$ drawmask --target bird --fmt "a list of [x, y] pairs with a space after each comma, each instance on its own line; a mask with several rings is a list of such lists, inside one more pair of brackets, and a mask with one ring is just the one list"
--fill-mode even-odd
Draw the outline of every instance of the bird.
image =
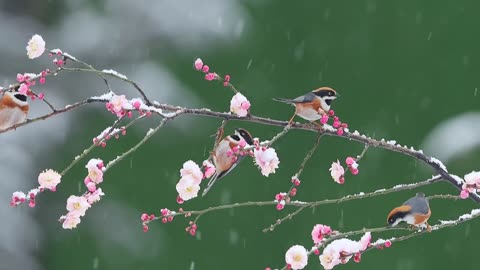
[[427, 222], [431, 214], [431, 210], [429, 206], [429, 202], [424, 193], [417, 193], [416, 196], [409, 199], [400, 206], [393, 209], [388, 215], [387, 219], [387, 223], [392, 226], [396, 226], [403, 221], [409, 224], [413, 227], [417, 227], [426, 224], [428, 230], [432, 230], [431, 229]]
[[29, 109], [29, 105], [27, 101], [27, 96], [16, 92], [5, 92], [0, 100], [0, 130], [2, 130], [23, 122], [26, 120]]
[[227, 153], [231, 152], [234, 147], [239, 145], [242, 139], [246, 142], [246, 146], [250, 146], [254, 144], [252, 135], [245, 129], [241, 128], [236, 128], [233, 135], [228, 135], [220, 141], [218, 143], [212, 152], [211, 155], [212, 160], [215, 167], [215, 172], [212, 176], [202, 194], [202, 197], [206, 195], [216, 181], [224, 177], [234, 169], [246, 156], [239, 155], [236, 159]]
[[332, 101], [336, 99], [339, 95], [335, 90], [329, 87], [321, 87], [305, 94], [294, 99], [274, 98], [273, 100], [289, 104], [295, 106], [295, 112], [289, 121], [289, 125], [293, 120], [296, 114], [297, 115], [302, 118], [311, 122], [318, 120], [323, 116], [321, 115], [327, 114], [330, 109]]

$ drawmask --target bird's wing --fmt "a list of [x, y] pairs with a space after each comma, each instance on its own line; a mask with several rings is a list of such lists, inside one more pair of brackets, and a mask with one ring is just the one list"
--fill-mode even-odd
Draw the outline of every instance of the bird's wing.
[[316, 95], [310, 92], [304, 95], [298, 97], [292, 100], [292, 102], [297, 103], [306, 103], [314, 101], [317, 98]]
[[412, 208], [412, 212], [423, 214], [425, 215], [428, 214], [429, 210], [429, 205], [426, 199], [424, 198], [413, 197], [406, 201], [404, 204], [409, 206]]

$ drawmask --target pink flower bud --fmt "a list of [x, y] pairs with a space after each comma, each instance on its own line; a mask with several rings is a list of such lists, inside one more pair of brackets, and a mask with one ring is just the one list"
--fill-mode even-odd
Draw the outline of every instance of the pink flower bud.
[[324, 114], [323, 114], [320, 120], [321, 125], [322, 124], [326, 124], [327, 123], [329, 118], [328, 115]]
[[276, 206], [276, 209], [280, 211], [281, 210], [284, 208], [284, 204], [280, 203], [279, 202]]
[[290, 196], [294, 197], [296, 195], [297, 191], [297, 189], [296, 188], [292, 188], [290, 191]]
[[46, 95], [42, 92], [43, 93], [39, 93], [38, 96], [39, 99], [42, 100], [44, 99], [44, 95]]
[[462, 189], [462, 191], [460, 193], [460, 197], [463, 199], [467, 199], [469, 196], [469, 194], [468, 190], [464, 189]]
[[357, 175], [359, 172], [359, 170], [355, 168], [350, 168], [350, 170], [353, 175]]
[[143, 232], [146, 232], [144, 233], [148, 232], [149, 228], [148, 225], [143, 225]]
[[176, 200], [178, 204], [183, 204], [184, 202], [184, 200], [179, 196], [178, 195]]
[[206, 73], [210, 72], [209, 71], [209, 66], [208, 65], [204, 65], [202, 68], [202, 71]]
[[329, 116], [334, 116], [335, 114], [334, 110], [329, 110], [328, 113]]
[[39, 80], [40, 85], [41, 84], [45, 84], [46, 80], [45, 77], [41, 77]]
[[342, 136], [344, 132], [343, 128], [339, 128], [338, 130], [337, 128], [337, 135]]
[[192, 229], [189, 231], [190, 235], [195, 236], [196, 234], [196, 229]]
[[350, 166], [354, 163], [355, 163], [356, 160], [355, 159], [351, 157], [347, 157], [345, 162], [346, 162], [347, 165]]
[[203, 61], [199, 58], [198, 57], [194, 63], [195, 69], [197, 70], [201, 70], [203, 67]]
[[392, 244], [393, 243], [389, 240], [388, 239], [385, 243], [385, 247], [389, 248]]
[[321, 252], [317, 249], [315, 249], [314, 252], [315, 255], [319, 255], [320, 253]]
[[144, 212], [141, 216], [141, 220], [143, 221], [147, 221], [148, 217], [149, 216], [145, 213]]
[[87, 189], [91, 192], [95, 192], [96, 191], [96, 187], [95, 183], [91, 182], [90, 182], [86, 184]]
[[205, 79], [208, 81], [211, 81], [215, 79], [215, 75], [217, 74], [214, 73], [208, 73], [205, 75]]
[[335, 128], [339, 128], [341, 126], [341, 122], [339, 121], [334, 121], [333, 124], [334, 129]]
[[164, 217], [163, 219], [162, 217], [162, 223], [166, 224], [168, 221], [168, 219]]
[[230, 80], [230, 75], [227, 74], [227, 76], [226, 74], [224, 78], [225, 82], [229, 82]]
[[359, 252], [355, 254], [354, 256], [354, 260], [357, 264], [358, 263], [361, 261], [361, 253]]

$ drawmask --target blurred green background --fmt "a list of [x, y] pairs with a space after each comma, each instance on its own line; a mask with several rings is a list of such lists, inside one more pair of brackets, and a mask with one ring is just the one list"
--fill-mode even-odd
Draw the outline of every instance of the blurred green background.
[[[320, 86], [332, 86], [342, 95], [333, 105], [336, 112], [350, 127], [375, 138], [396, 139], [400, 144], [424, 149], [426, 153], [442, 158], [452, 173], [460, 175], [479, 169], [479, 70], [478, 1], [268, 1], [123, 1], [106, 0], [74, 1], [0, 1], [2, 24], [1, 81], [11, 83], [18, 72], [37, 71], [51, 64], [46, 57], [32, 63], [27, 60], [23, 46], [33, 33], [41, 34], [51, 49], [59, 47], [101, 69], [112, 68], [136, 80], [152, 98], [165, 103], [227, 111], [232, 94], [219, 84], [205, 81], [202, 74], [192, 70], [193, 61], [200, 56], [215, 72], [232, 75], [232, 82], [252, 102], [252, 114], [287, 120], [294, 110], [289, 105], [272, 102], [271, 97], [295, 97]], [[383, 226], [389, 211], [419, 191], [429, 194], [459, 193], [446, 183], [364, 200], [324, 206], [305, 211], [268, 234], [260, 231], [293, 210], [276, 211], [274, 206], [241, 208], [206, 214], [200, 220], [197, 238], [185, 232], [189, 220], [178, 217], [170, 224], [152, 223], [148, 233], [143, 233], [139, 218], [142, 212], [158, 214], [161, 208], [178, 209], [175, 188], [183, 162], [189, 159], [200, 162], [206, 158], [213, 142], [211, 136], [221, 120], [194, 116], [182, 116], [166, 126], [145, 145], [106, 174], [102, 188], [107, 195], [89, 211], [75, 231], [64, 231], [56, 219], [65, 212], [66, 197], [81, 192], [86, 171], [82, 162], [65, 177], [57, 192], [40, 198], [34, 211], [25, 207], [5, 210], [2, 223], [11, 224], [10, 217], [24, 211], [32, 215], [35, 233], [28, 243], [28, 259], [35, 261], [38, 269], [260, 269], [283, 266], [285, 250], [295, 244], [311, 247], [310, 229], [319, 222], [340, 231]], [[363, 145], [336, 137], [323, 137], [319, 148], [305, 169], [296, 199], [306, 201], [338, 197], [426, 179], [433, 172], [421, 163], [398, 154], [371, 148], [360, 164], [358, 176], [347, 175], [345, 185], [334, 184], [328, 172], [331, 162], [360, 154]], [[364, 255], [360, 264], [351, 262], [337, 269], [476, 269], [480, 221], [474, 220], [465, 224], [418, 237]], [[57, 117], [67, 121], [52, 128], [48, 121], [19, 129], [12, 135], [48, 144], [48, 150], [31, 151], [27, 182], [2, 189], [5, 204], [12, 191], [34, 186], [39, 171], [49, 167], [60, 171], [116, 118], [100, 105], [92, 105]], [[271, 200], [276, 193], [289, 190], [290, 180], [315, 140], [315, 133], [292, 130], [274, 146], [281, 160], [278, 172], [265, 179], [249, 158], [211, 190], [207, 197], [186, 202], [183, 209], [198, 209], [235, 202]], [[88, 96], [107, 92], [102, 81], [91, 74], [63, 74], [48, 80], [42, 89], [62, 106]], [[153, 116], [117, 141], [110, 141], [106, 149], [96, 149], [90, 156], [108, 161], [133, 146], [159, 119]], [[431, 223], [454, 218], [478, 206], [471, 201], [436, 201], [431, 202]], [[279, 128], [235, 121], [227, 124], [227, 133], [237, 127], [247, 128], [256, 137], [267, 139], [279, 132]], [[51, 129], [64, 136], [62, 140], [46, 136], [39, 138], [34, 129]], [[130, 86], [113, 82], [116, 92], [136, 97]], [[317, 256], [312, 256], [306, 269], [322, 269]], [[373, 235], [373, 239], [398, 235], [394, 233]], [[5, 256], [1, 261], [6, 267], [11, 257]], [[7, 137], [0, 133], [0, 142], [7, 143]], [[35, 103], [33, 107], [41, 111], [43, 104]]]

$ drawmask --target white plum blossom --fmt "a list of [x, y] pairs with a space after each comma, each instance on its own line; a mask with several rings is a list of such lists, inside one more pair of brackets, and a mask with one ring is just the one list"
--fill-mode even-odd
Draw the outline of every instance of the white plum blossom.
[[254, 149], [255, 164], [260, 168], [263, 175], [268, 177], [269, 174], [274, 173], [275, 173], [275, 170], [279, 167], [278, 165], [280, 161], [274, 148], [270, 148], [264, 149], [265, 148], [260, 148], [258, 149]]
[[232, 98], [230, 104], [230, 111], [235, 114], [241, 117], [243, 117], [247, 115], [250, 107], [250, 103], [245, 96], [240, 93], [236, 93]]
[[180, 198], [185, 201], [195, 198], [197, 196], [200, 189], [200, 186], [193, 177], [190, 174], [185, 176], [180, 179], [176, 186], [176, 189], [178, 193]]
[[103, 172], [101, 168], [103, 161], [99, 159], [91, 159], [87, 164], [85, 167], [88, 169], [88, 178], [93, 182], [96, 184], [103, 182]]
[[64, 217], [64, 220], [62, 226], [65, 229], [72, 229], [76, 228], [79, 223], [81, 222], [80, 217], [76, 215], [72, 215], [68, 214], [68, 215]]
[[194, 161], [190, 160], [188, 160], [183, 164], [183, 168], [181, 169], [180, 170], [181, 178], [190, 176], [194, 180], [195, 184], [200, 184], [202, 179], [203, 179], [203, 174], [200, 168]]
[[290, 265], [292, 270], [303, 269], [308, 263], [308, 255], [306, 250], [303, 246], [299, 245], [294, 245], [288, 249], [285, 255], [285, 259], [286, 263]]
[[55, 191], [56, 187], [61, 181], [61, 175], [57, 172], [51, 169], [48, 169], [39, 174], [38, 178], [38, 182], [41, 188], [49, 189], [50, 190]]
[[84, 216], [87, 209], [91, 206], [88, 202], [86, 198], [82, 196], [78, 196], [72, 195], [67, 199], [67, 206], [66, 208], [69, 212], [69, 214], [67, 215]]
[[337, 162], [333, 162], [330, 169], [331, 176], [336, 183], [343, 184], [344, 182], [344, 173], [345, 173], [344, 169], [341, 165], [339, 161], [337, 159]]
[[92, 193], [87, 194], [86, 197], [88, 203], [91, 204], [95, 203], [99, 201], [100, 201], [101, 197], [105, 195], [102, 190], [103, 189], [99, 188]]
[[32, 59], [36, 58], [40, 56], [44, 53], [46, 44], [42, 37], [40, 35], [36, 34], [32, 36], [32, 37], [28, 42], [27, 47], [26, 45], [27, 54], [30, 59]]

